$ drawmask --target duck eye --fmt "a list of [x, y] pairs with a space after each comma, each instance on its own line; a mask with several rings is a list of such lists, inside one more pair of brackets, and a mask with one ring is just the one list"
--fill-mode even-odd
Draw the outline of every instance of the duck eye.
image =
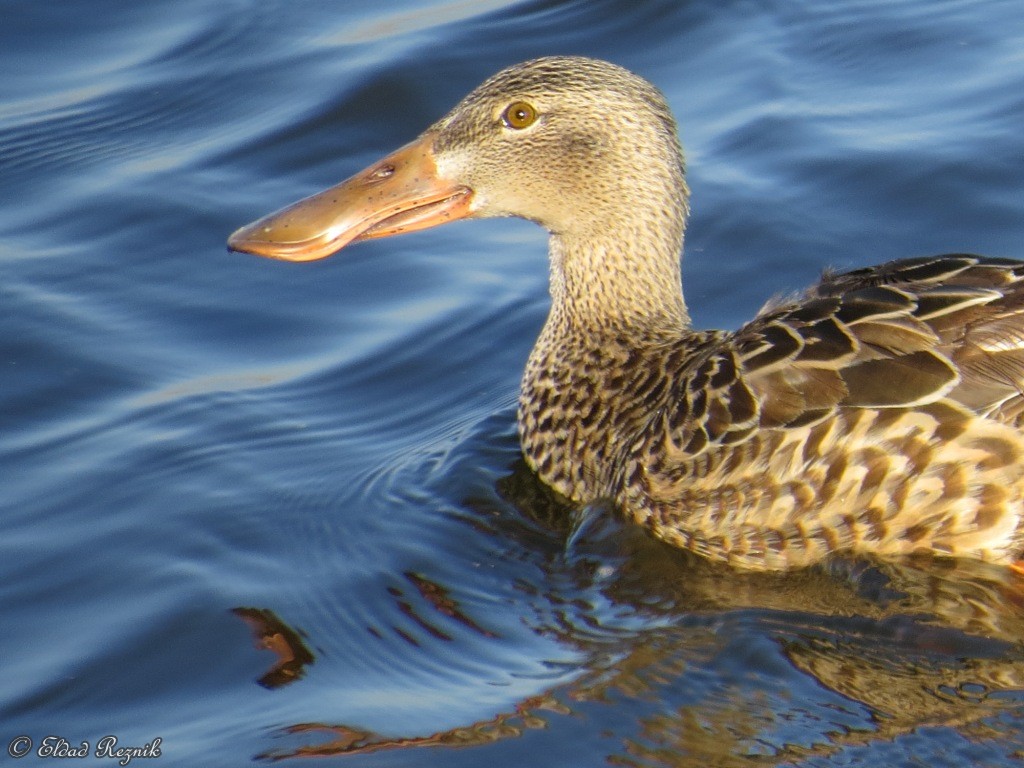
[[535, 122], [538, 116], [536, 109], [530, 104], [524, 101], [516, 101], [507, 107], [502, 114], [502, 120], [505, 126], [517, 130], [521, 130], [527, 128]]

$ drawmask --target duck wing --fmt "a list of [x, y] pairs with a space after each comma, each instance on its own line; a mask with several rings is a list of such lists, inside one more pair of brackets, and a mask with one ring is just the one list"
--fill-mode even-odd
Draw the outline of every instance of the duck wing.
[[1024, 263], [960, 255], [901, 261], [841, 274], [828, 274], [800, 299], [772, 305], [733, 334], [693, 334], [685, 366], [676, 370], [670, 399], [629, 479], [626, 504], [647, 510], [639, 518], [665, 539], [708, 556], [756, 568], [788, 567], [813, 562], [832, 550], [865, 548], [883, 555], [904, 554], [921, 549], [1005, 559], [1021, 548], [1017, 510], [1024, 488], [1024, 440], [1018, 430], [1024, 405]]
[[[840, 274], [827, 274], [813, 291], [815, 296], [840, 298], [844, 305], [871, 289], [895, 290], [907, 296], [914, 304], [910, 316], [926, 325], [938, 340], [934, 349], [952, 363], [959, 378], [949, 397], [978, 415], [1020, 426], [1024, 413], [1024, 262], [954, 253], [953, 255], [903, 260]], [[882, 328], [882, 344], [893, 337]], [[875, 325], [879, 320], [866, 317], [868, 325]]]
[[976, 415], [1020, 425], [1024, 417], [1024, 262], [959, 254], [898, 261], [844, 273], [829, 273], [800, 299], [770, 305], [732, 335], [716, 338], [690, 359], [688, 369], [679, 376], [674, 408], [664, 416], [675, 447], [693, 455], [710, 445], [738, 443], [756, 429], [795, 428], [812, 425], [834, 415], [838, 408], [917, 408], [946, 399]]

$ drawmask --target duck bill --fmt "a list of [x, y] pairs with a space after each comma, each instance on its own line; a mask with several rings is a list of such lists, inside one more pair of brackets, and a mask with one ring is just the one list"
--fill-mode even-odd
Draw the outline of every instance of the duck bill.
[[428, 228], [471, 215], [472, 191], [467, 187], [442, 177], [438, 172], [433, 152], [434, 133], [428, 133], [336, 186], [306, 198], [243, 227], [232, 234], [228, 241], [228, 249], [267, 257], [293, 261], [310, 261], [326, 258], [352, 242], [395, 235]]

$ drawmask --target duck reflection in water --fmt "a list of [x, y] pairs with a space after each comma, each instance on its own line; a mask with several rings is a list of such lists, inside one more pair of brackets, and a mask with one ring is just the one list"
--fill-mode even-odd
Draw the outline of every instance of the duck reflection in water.
[[[846, 749], [894, 740], [923, 727], [946, 727], [969, 739], [991, 739], [993, 718], [1021, 716], [1015, 695], [1024, 690], [1024, 604], [1024, 579], [1010, 570], [973, 561], [917, 557], [900, 562], [838, 557], [809, 569], [769, 574], [737, 571], [673, 549], [622, 523], [612, 509], [597, 506], [572, 513], [523, 464], [497, 489], [508, 507], [477, 510], [473, 525], [496, 520], [495, 537], [528, 540], [538, 526], [565, 546], [546, 560], [545, 571], [532, 586], [544, 591], [532, 596], [534, 630], [580, 652], [581, 676], [523, 699], [507, 711], [442, 732], [379, 734], [348, 723], [303, 722], [280, 729], [278, 739], [293, 743], [257, 755], [266, 760], [429, 748], [467, 748], [512, 739], [561, 719], [610, 707], [636, 715], [634, 735], [608, 756], [612, 764], [655, 766], [752, 766], [836, 755]], [[841, 711], [833, 713], [836, 724], [811, 746], [781, 743], [766, 751], [765, 742], [786, 716], [768, 685], [756, 696], [748, 684], [687, 701], [688, 678], [715, 664], [735, 663], [738, 675], [751, 658], [731, 659], [729, 626], [754, 624], [759, 636], [770, 638], [793, 669], [847, 701], [852, 713], [845, 728]], [[401, 612], [432, 637], [451, 640], [454, 625], [494, 642], [502, 641], [451, 597], [458, 592], [421, 575], [406, 573], [407, 590], [389, 589]], [[595, 632], [602, 619], [579, 596], [593, 593], [597, 582], [601, 596], [645, 621], [639, 631]], [[304, 651], [279, 652], [280, 642], [262, 644], [280, 655], [272, 671]], [[299, 640], [301, 634], [280, 624], [271, 634]], [[240, 613], [265, 638], [267, 626], [252, 622], [253, 608]], [[293, 682], [301, 676], [291, 673], [274, 679]], [[673, 702], [672, 711], [646, 704]]]

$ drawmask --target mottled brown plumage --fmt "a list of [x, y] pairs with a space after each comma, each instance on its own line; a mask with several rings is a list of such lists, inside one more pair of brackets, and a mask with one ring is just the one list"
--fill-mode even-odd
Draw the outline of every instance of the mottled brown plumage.
[[[546, 483], [575, 503], [611, 498], [623, 512], [667, 542], [749, 569], [778, 569], [807, 565], [839, 550], [890, 556], [930, 552], [1012, 563], [1021, 555], [1024, 484], [1024, 262], [964, 255], [911, 259], [840, 274], [830, 274], [799, 298], [773, 304], [736, 332], [693, 330], [683, 299], [679, 263], [689, 199], [675, 125], [664, 99], [650, 84], [616, 65], [574, 57], [552, 57], [511, 67], [483, 83], [416, 142], [329, 193], [347, 200], [346, 218], [321, 221], [326, 198], [317, 196], [233, 234], [232, 248], [284, 258], [320, 258], [354, 239], [393, 234], [464, 216], [516, 215], [536, 221], [550, 231], [552, 309], [526, 367], [520, 392], [519, 425], [525, 458]], [[409, 154], [433, 167], [429, 191], [416, 173], [414, 194], [375, 203], [388, 179], [403, 177]]]
[[542, 477], [566, 497], [580, 501], [606, 496], [665, 541], [750, 568], [781, 568], [810, 564], [837, 550], [867, 551], [890, 556], [924, 551], [1010, 561], [1019, 554], [1024, 442], [1020, 434], [1022, 333], [1006, 335], [1006, 320], [1023, 312], [1021, 263], [961, 256], [911, 260], [825, 279], [802, 299], [767, 310], [735, 333], [686, 331], [673, 337], [588, 334], [593, 344], [567, 346], [554, 339], [535, 348], [523, 385], [519, 417], [525, 453]]

